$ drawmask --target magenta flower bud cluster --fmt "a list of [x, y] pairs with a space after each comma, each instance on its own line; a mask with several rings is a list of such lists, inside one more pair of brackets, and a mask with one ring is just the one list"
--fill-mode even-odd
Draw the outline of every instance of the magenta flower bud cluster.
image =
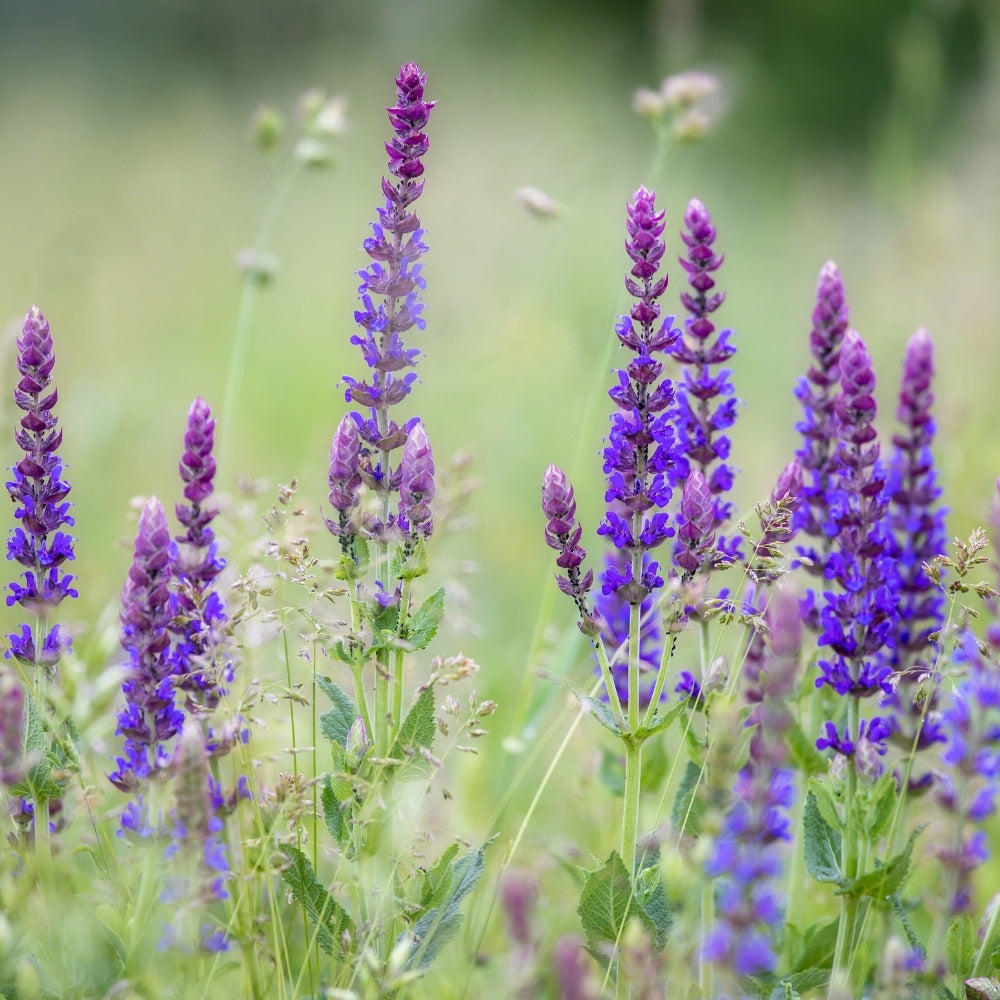
[[[686, 209], [681, 237], [687, 247], [687, 255], [678, 259], [688, 276], [689, 291], [681, 292], [681, 302], [688, 314], [684, 326], [684, 336], [677, 338], [671, 349], [672, 356], [683, 368], [683, 378], [677, 388], [674, 416], [683, 479], [696, 469], [704, 477], [713, 500], [714, 527], [719, 528], [731, 518], [732, 505], [727, 496], [733, 485], [734, 473], [728, 462], [731, 442], [725, 431], [734, 424], [738, 405], [729, 369], [716, 367], [731, 359], [736, 349], [730, 342], [733, 332], [725, 328], [717, 334], [711, 315], [723, 304], [724, 294], [715, 290], [715, 274], [724, 259], [714, 249], [716, 230], [704, 205], [693, 198]], [[719, 536], [716, 545], [718, 552], [726, 559], [739, 558], [739, 540]], [[682, 508], [678, 522], [682, 524], [686, 517]]]
[[[389, 412], [408, 396], [417, 377], [413, 370], [421, 351], [405, 347], [401, 336], [413, 327], [424, 329], [420, 293], [426, 285], [418, 261], [426, 251], [419, 218], [411, 207], [423, 190], [423, 161], [429, 142], [425, 131], [434, 102], [424, 100], [425, 75], [412, 63], [403, 66], [397, 79], [397, 103], [387, 111], [395, 135], [386, 145], [389, 171], [396, 183], [383, 178], [382, 189], [386, 201], [363, 246], [372, 263], [359, 272], [361, 308], [354, 313], [362, 332], [350, 338], [358, 346], [372, 374], [364, 381], [345, 375], [345, 400], [364, 409], [350, 413], [359, 441], [355, 444], [351, 427], [341, 423], [331, 449], [330, 500], [339, 517], [326, 522], [347, 553], [350, 547], [350, 516], [356, 507], [357, 491], [361, 481], [382, 496], [400, 491], [403, 472], [401, 463], [393, 467], [391, 455], [405, 445], [414, 421], [399, 425]], [[376, 536], [391, 526], [376, 512], [367, 528]], [[432, 523], [420, 508], [419, 534], [427, 537]], [[413, 504], [403, 500], [404, 517], [409, 517]]]
[[24, 455], [11, 469], [11, 479], [5, 484], [15, 507], [17, 525], [7, 538], [7, 558], [23, 567], [22, 578], [9, 584], [8, 606], [19, 604], [32, 619], [41, 621], [39, 635], [27, 624], [8, 636], [9, 648], [6, 655], [26, 665], [43, 666], [51, 671], [71, 642], [58, 624], [47, 625], [50, 612], [67, 597], [78, 597], [71, 575], [65, 572], [64, 564], [74, 558], [73, 537], [62, 529], [73, 525], [68, 498], [69, 490], [57, 451], [63, 439], [54, 410], [59, 395], [51, 380], [55, 357], [50, 327], [38, 307], [31, 307], [17, 339], [17, 367], [20, 377], [14, 392], [14, 402], [23, 413], [13, 436]]

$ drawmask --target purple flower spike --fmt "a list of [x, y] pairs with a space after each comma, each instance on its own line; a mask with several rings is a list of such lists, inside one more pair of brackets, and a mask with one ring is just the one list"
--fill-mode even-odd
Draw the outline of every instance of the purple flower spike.
[[[676, 361], [684, 367], [684, 378], [678, 387], [674, 417], [678, 438], [678, 451], [686, 459], [679, 475], [687, 479], [688, 468], [697, 468], [706, 480], [714, 501], [714, 526], [719, 527], [731, 518], [732, 504], [724, 498], [732, 487], [734, 474], [728, 462], [731, 441], [724, 431], [734, 424], [738, 404], [728, 369], [715, 368], [732, 357], [736, 349], [730, 342], [732, 331], [725, 329], [717, 334], [711, 316], [722, 304], [725, 295], [716, 291], [714, 275], [724, 260], [713, 248], [716, 232], [708, 212], [700, 201], [692, 199], [685, 214], [685, 229], [680, 234], [688, 249], [687, 256], [678, 260], [688, 275], [689, 291], [681, 292], [681, 302], [689, 314], [685, 322], [685, 336], [677, 340], [671, 350]], [[739, 557], [739, 540], [719, 536], [716, 549], [728, 560]]]
[[361, 444], [355, 420], [347, 414], [341, 421], [334, 435], [330, 448], [328, 481], [329, 487], [329, 502], [337, 514], [337, 519], [323, 518], [330, 533], [339, 538], [342, 551], [345, 556], [351, 554], [357, 527], [351, 519], [360, 502], [361, 477], [360, 472]]
[[129, 653], [128, 675], [122, 686], [126, 703], [119, 713], [117, 734], [125, 737], [123, 752], [110, 779], [119, 789], [129, 792], [140, 789], [144, 780], [171, 761], [165, 746], [180, 730], [185, 718], [175, 704], [173, 679], [174, 665], [170, 649], [170, 628], [173, 618], [170, 589], [171, 573], [170, 534], [162, 507], [155, 497], [147, 502], [140, 515], [133, 560], [122, 594], [122, 646]]
[[563, 471], [554, 464], [549, 464], [542, 481], [542, 511], [547, 519], [545, 538], [548, 545], [559, 553], [555, 564], [566, 572], [565, 576], [557, 574], [556, 578], [559, 589], [574, 601], [580, 614], [580, 629], [590, 636], [600, 633], [601, 625], [589, 607], [587, 599], [593, 583], [593, 572], [589, 570], [581, 574], [580, 568], [586, 557], [586, 552], [580, 544], [582, 529], [576, 517], [576, 506], [573, 489]]
[[400, 497], [397, 520], [401, 530], [407, 535], [428, 538], [433, 531], [433, 517], [430, 505], [435, 493], [433, 457], [427, 435], [422, 424], [418, 420], [408, 433], [401, 461]]
[[14, 437], [24, 455], [11, 469], [11, 478], [6, 485], [15, 507], [14, 515], [19, 523], [8, 537], [7, 558], [20, 564], [24, 570], [21, 580], [10, 583], [6, 605], [20, 604], [31, 617], [43, 620], [37, 637], [28, 625], [7, 636], [10, 646], [6, 654], [27, 665], [43, 666], [54, 676], [54, 665], [70, 645], [70, 639], [55, 625], [50, 628], [44, 623], [52, 609], [65, 598], [79, 596], [72, 584], [74, 578], [62, 569], [64, 563], [74, 558], [73, 537], [60, 529], [74, 524], [67, 498], [71, 487], [62, 479], [62, 464], [56, 452], [63, 440], [54, 411], [59, 392], [50, 384], [55, 357], [49, 324], [35, 305], [27, 315], [17, 341], [17, 366], [20, 377], [14, 392], [15, 403], [23, 413]]
[[679, 529], [675, 561], [688, 577], [693, 576], [703, 568], [711, 569], [711, 558], [715, 543], [715, 534], [713, 530], [715, 519], [711, 493], [703, 475], [697, 469], [693, 469], [684, 483], [680, 507], [683, 520]]
[[[830, 685], [840, 696], [862, 698], [891, 693], [891, 669], [887, 661], [898, 616], [898, 578], [890, 552], [890, 540], [886, 526], [885, 474], [879, 459], [879, 447], [873, 422], [876, 414], [875, 377], [867, 347], [856, 331], [850, 329], [844, 338], [840, 356], [841, 392], [834, 403], [840, 438], [835, 454], [837, 474], [827, 493], [829, 516], [836, 529], [837, 547], [825, 561], [824, 577], [839, 584], [840, 591], [826, 590], [821, 615], [823, 630], [818, 645], [828, 647], [832, 654], [818, 662], [821, 672], [815, 686]], [[845, 746], [862, 734], [847, 734], [846, 740], [827, 740], [823, 743], [848, 756]]]
[[19, 783], [25, 774], [25, 762], [23, 758], [24, 698], [24, 691], [20, 683], [11, 671], [4, 668], [0, 672], [0, 784], [9, 788]]
[[[426, 285], [418, 261], [427, 250], [418, 216], [410, 209], [423, 190], [423, 157], [429, 145], [425, 130], [434, 103], [423, 100], [425, 77], [416, 64], [405, 64], [397, 79], [397, 104], [386, 110], [395, 135], [386, 145], [389, 171], [396, 183], [383, 178], [384, 207], [378, 210], [378, 221], [372, 224], [372, 235], [362, 244], [372, 263], [358, 273], [361, 307], [354, 316], [362, 331], [350, 339], [360, 349], [372, 375], [365, 382], [345, 375], [345, 399], [367, 411], [352, 413], [362, 445], [358, 470], [364, 482], [382, 496], [399, 490], [401, 469], [392, 467], [391, 454], [405, 444], [408, 430], [390, 417], [390, 409], [405, 399], [417, 377], [414, 369], [421, 351], [404, 347], [401, 335], [414, 326], [424, 329], [420, 293]], [[375, 535], [387, 526], [376, 520], [368, 526]]]

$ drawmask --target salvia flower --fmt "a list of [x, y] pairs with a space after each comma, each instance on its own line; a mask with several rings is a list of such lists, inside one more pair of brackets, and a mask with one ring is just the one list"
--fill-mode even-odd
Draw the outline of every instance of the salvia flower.
[[813, 360], [807, 373], [796, 386], [795, 394], [803, 408], [803, 418], [796, 426], [803, 439], [797, 458], [804, 475], [800, 504], [794, 522], [795, 530], [818, 540], [819, 552], [814, 544], [801, 546], [798, 552], [806, 557], [807, 567], [819, 573], [836, 530], [828, 516], [828, 496], [836, 474], [835, 455], [838, 438], [838, 425], [834, 409], [840, 381], [839, 363], [841, 346], [848, 327], [849, 314], [841, 275], [834, 261], [827, 261], [820, 271], [809, 341]]
[[706, 564], [711, 565], [711, 557], [715, 543], [715, 534], [713, 530], [715, 519], [711, 493], [704, 477], [698, 469], [693, 468], [683, 485], [680, 509], [682, 520], [678, 532], [677, 551], [674, 560], [687, 576], [692, 576], [701, 570]]
[[794, 800], [793, 772], [786, 766], [789, 753], [786, 734], [795, 721], [786, 703], [796, 689], [801, 633], [797, 598], [780, 590], [774, 597], [767, 611], [770, 640], [762, 668], [747, 683], [746, 700], [753, 707], [747, 723], [753, 727], [748, 761], [736, 776], [732, 807], [706, 866], [706, 874], [716, 879], [716, 924], [704, 943], [705, 958], [740, 975], [757, 975], [774, 971], [777, 960], [772, 938], [782, 915], [780, 896], [774, 881], [784, 868], [778, 842], [792, 839], [788, 812]]
[[25, 773], [25, 762], [23, 758], [23, 737], [25, 702], [25, 696], [23, 688], [12, 672], [5, 668], [0, 671], [0, 784], [9, 788], [18, 784]]
[[[885, 473], [879, 459], [879, 447], [875, 428], [876, 404], [874, 396], [876, 381], [867, 347], [856, 331], [850, 329], [844, 338], [840, 356], [841, 393], [836, 400], [835, 410], [840, 436], [835, 455], [837, 474], [827, 493], [829, 516], [837, 530], [837, 547], [826, 559], [825, 576], [839, 585], [839, 590], [826, 590], [821, 614], [823, 631], [817, 642], [831, 651], [818, 661], [821, 674], [815, 685], [830, 685], [841, 697], [865, 698], [890, 692], [888, 653], [897, 617], [896, 573], [890, 555], [890, 541], [886, 525]], [[825, 743], [846, 756], [853, 752], [856, 734], [829, 740]], [[883, 720], [875, 718], [869, 722], [869, 738], [874, 730], [881, 735]]]
[[351, 415], [345, 415], [338, 426], [331, 443], [328, 474], [329, 494], [328, 498], [332, 508], [337, 512], [337, 519], [323, 518], [331, 533], [340, 539], [341, 547], [345, 555], [350, 553], [352, 540], [357, 530], [351, 519], [360, 502], [361, 477], [359, 471], [361, 452], [361, 444], [356, 422]]
[[51, 382], [55, 358], [50, 326], [38, 308], [34, 305], [27, 315], [17, 340], [17, 366], [20, 376], [14, 392], [15, 403], [23, 413], [14, 437], [24, 456], [11, 468], [11, 478], [6, 485], [15, 507], [14, 515], [18, 523], [7, 539], [7, 557], [24, 568], [21, 580], [10, 583], [7, 606], [21, 605], [33, 620], [41, 621], [39, 635], [26, 625], [7, 636], [10, 647], [6, 654], [26, 665], [43, 666], [52, 674], [57, 662], [70, 645], [70, 639], [57, 624], [48, 626], [48, 615], [65, 598], [78, 596], [72, 576], [64, 571], [64, 564], [74, 558], [73, 537], [61, 529], [74, 525], [67, 498], [71, 486], [64, 480], [61, 460], [56, 452], [63, 440], [54, 410], [59, 394]]
[[[679, 453], [686, 460], [681, 475], [686, 479], [691, 469], [697, 469], [706, 481], [713, 500], [713, 516], [716, 529], [731, 518], [732, 504], [726, 497], [733, 485], [734, 473], [728, 462], [731, 442], [725, 431], [734, 424], [738, 404], [728, 369], [717, 367], [734, 356], [735, 348], [730, 342], [733, 332], [725, 328], [717, 333], [712, 314], [722, 305], [724, 294], [715, 290], [715, 274], [724, 259], [714, 249], [716, 230], [704, 205], [693, 198], [686, 209], [681, 237], [687, 247], [687, 255], [678, 260], [687, 273], [689, 289], [681, 293], [681, 301], [688, 315], [685, 320], [683, 337], [677, 338], [671, 349], [674, 358], [683, 368], [683, 379], [677, 387], [674, 415]], [[718, 552], [727, 559], [738, 558], [740, 541], [719, 536], [716, 543]], [[683, 510], [678, 522], [684, 523]]]
[[[652, 608], [651, 594], [663, 586], [663, 578], [650, 552], [675, 533], [667, 510], [677, 478], [676, 444], [669, 411], [674, 398], [674, 385], [663, 374], [663, 360], [680, 337], [671, 316], [660, 319], [660, 302], [669, 278], [657, 275], [664, 252], [664, 212], [656, 210], [654, 194], [641, 186], [628, 206], [625, 250], [632, 262], [624, 284], [635, 302], [615, 327], [618, 340], [633, 356], [617, 374], [617, 382], [608, 393], [615, 405], [604, 458], [606, 515], [597, 532], [610, 539], [616, 551], [606, 562], [601, 578], [602, 599], [597, 606], [607, 624], [604, 638], [611, 651], [627, 647], [629, 608]], [[659, 663], [659, 652], [651, 649], [646, 653], [650, 662]], [[620, 660], [614, 666], [616, 672], [628, 669]], [[618, 622], [627, 624], [623, 633], [615, 627]], [[653, 635], [646, 626], [647, 646]]]
[[433, 517], [430, 502], [435, 496], [434, 465], [433, 456], [427, 435], [422, 423], [418, 421], [412, 425], [407, 435], [400, 466], [400, 496], [397, 519], [401, 531], [407, 536], [428, 538], [433, 531]]
[[117, 788], [129, 792], [141, 789], [145, 781], [170, 763], [171, 756], [167, 746], [183, 727], [184, 715], [175, 702], [174, 661], [171, 655], [171, 570], [170, 535], [165, 515], [159, 501], [154, 497], [148, 500], [140, 513], [133, 560], [122, 593], [122, 645], [128, 654], [127, 676], [122, 686], [126, 704], [118, 714], [117, 734], [125, 737], [122, 755], [116, 759], [117, 769], [108, 777]]
[[233, 662], [220, 651], [220, 630], [226, 619], [225, 607], [214, 583], [226, 564], [218, 553], [214, 533], [210, 526], [218, 511], [210, 503], [216, 466], [213, 454], [215, 422], [207, 402], [197, 397], [190, 407], [184, 441], [184, 451], [179, 466], [186, 502], [176, 505], [176, 516], [186, 531], [175, 537], [176, 547], [173, 559], [174, 631], [176, 636], [173, 653], [177, 667], [178, 685], [193, 703], [212, 710], [226, 693], [226, 685], [233, 680]]
[[[354, 313], [362, 332], [350, 338], [360, 349], [371, 373], [367, 381], [345, 376], [345, 398], [364, 410], [353, 415], [362, 444], [358, 470], [365, 482], [384, 498], [399, 488], [401, 468], [392, 466], [391, 454], [405, 444], [410, 425], [400, 426], [390, 415], [390, 409], [406, 399], [417, 376], [413, 369], [421, 352], [404, 346], [401, 335], [413, 327], [424, 329], [420, 293], [426, 285], [418, 261], [426, 251], [419, 217], [411, 208], [422, 191], [423, 157], [430, 145], [424, 130], [435, 102], [424, 101], [425, 76], [416, 64], [404, 64], [396, 80], [398, 102], [387, 111], [395, 135], [386, 145], [389, 172], [396, 180], [383, 179], [384, 207], [378, 210], [378, 221], [372, 224], [372, 235], [362, 244], [372, 263], [359, 272], [361, 308]], [[375, 515], [374, 534], [386, 526], [381, 515]]]
[[981, 825], [996, 812], [996, 798], [1000, 776], [1000, 677], [995, 664], [984, 658], [970, 638], [962, 658], [967, 665], [967, 673], [955, 689], [952, 701], [943, 711], [942, 723], [947, 739], [941, 758], [947, 769], [938, 779], [937, 796], [940, 803], [953, 817], [953, 822], [961, 835], [953, 846], [938, 848], [938, 857], [951, 874], [952, 889], [949, 909], [953, 914], [971, 910], [971, 872], [988, 858], [987, 839]]

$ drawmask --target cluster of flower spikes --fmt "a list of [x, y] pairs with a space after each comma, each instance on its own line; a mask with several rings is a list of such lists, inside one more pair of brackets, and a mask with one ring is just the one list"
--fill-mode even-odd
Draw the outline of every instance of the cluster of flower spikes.
[[[714, 275], [724, 260], [713, 248], [716, 232], [708, 212], [700, 200], [692, 199], [686, 209], [681, 237], [687, 247], [687, 255], [678, 259], [687, 274], [689, 289], [681, 293], [681, 302], [688, 314], [684, 324], [684, 336], [676, 338], [670, 350], [674, 358], [683, 368], [683, 379], [678, 383], [673, 414], [676, 429], [679, 465], [678, 478], [686, 480], [693, 471], [698, 471], [705, 481], [712, 500], [712, 512], [715, 530], [729, 522], [733, 506], [726, 496], [733, 486], [734, 472], [728, 463], [731, 441], [724, 432], [734, 424], [738, 405], [729, 369], [715, 367], [729, 360], [737, 349], [731, 344], [732, 330], [724, 329], [717, 333], [711, 315], [723, 304], [724, 294], [715, 290]], [[726, 563], [740, 557], [739, 538], [717, 535], [713, 544], [720, 559]], [[675, 559], [683, 559], [685, 537], [681, 531]], [[683, 527], [687, 519], [683, 506], [677, 521]], [[699, 567], [712, 568], [700, 558]]]
[[[829, 647], [830, 654], [820, 658], [816, 686], [829, 685], [839, 696], [859, 699], [888, 694], [891, 690], [891, 645], [898, 618], [898, 579], [891, 555], [891, 542], [887, 522], [888, 496], [874, 421], [876, 414], [875, 389], [876, 381], [869, 351], [859, 334], [852, 329], [844, 335], [839, 360], [841, 391], [834, 404], [839, 435], [834, 456], [836, 475], [830, 480], [826, 500], [829, 519], [836, 528], [836, 548], [827, 555], [823, 574], [840, 588], [825, 590], [820, 615], [823, 630], [818, 639], [819, 647]], [[846, 757], [854, 756], [862, 747], [883, 755], [890, 726], [883, 718], [875, 717], [868, 721], [862, 720], [858, 733], [841, 736], [833, 722], [825, 723], [825, 736], [816, 742], [819, 749], [831, 748]]]
[[797, 598], [779, 590], [769, 604], [766, 615], [770, 640], [762, 659], [762, 669], [744, 675], [746, 701], [752, 706], [747, 725], [752, 727], [748, 761], [737, 775], [733, 791], [733, 806], [706, 862], [706, 874], [716, 880], [716, 924], [705, 940], [703, 957], [740, 975], [758, 975], [774, 971], [776, 958], [773, 946], [774, 931], [781, 923], [782, 911], [774, 880], [782, 871], [782, 859], [774, 843], [791, 839], [788, 811], [794, 800], [793, 771], [786, 766], [789, 755], [786, 734], [795, 721], [786, 703], [796, 690], [801, 628]]
[[[418, 261], [426, 251], [419, 217], [411, 208], [423, 190], [423, 157], [430, 145], [424, 130], [435, 102], [424, 100], [425, 75], [415, 63], [404, 64], [397, 78], [397, 103], [386, 110], [395, 135], [386, 145], [389, 171], [396, 180], [382, 179], [385, 202], [363, 246], [372, 262], [359, 272], [361, 308], [354, 315], [363, 332], [350, 338], [360, 348], [372, 375], [364, 382], [345, 375], [345, 400], [366, 409], [365, 413], [353, 411], [343, 419], [334, 437], [330, 455], [330, 502], [338, 516], [327, 520], [328, 529], [340, 538], [345, 554], [350, 551], [362, 482], [371, 488], [383, 503], [380, 510], [369, 515], [365, 527], [374, 537], [385, 537], [397, 520], [388, 507], [390, 495], [400, 492], [404, 534], [428, 536], [433, 525], [426, 502], [433, 496], [433, 465], [425, 438], [416, 440], [409, 457], [392, 468], [391, 453], [404, 446], [419, 422], [415, 417], [400, 426], [390, 415], [390, 408], [406, 399], [417, 376], [413, 370], [421, 351], [405, 347], [401, 335], [414, 326], [424, 329], [420, 292], [425, 286]], [[412, 480], [403, 484], [406, 473]]]
[[[653, 672], [653, 680], [643, 686], [639, 701], [649, 700], [661, 658], [662, 639], [654, 594], [665, 583], [650, 552], [675, 533], [667, 508], [677, 481], [677, 445], [671, 421], [674, 386], [663, 374], [664, 364], [656, 355], [668, 356], [680, 337], [672, 315], [660, 320], [660, 300], [667, 286], [668, 275], [657, 276], [664, 251], [664, 212], [655, 210], [655, 194], [640, 186], [627, 208], [627, 235], [624, 249], [633, 263], [625, 279], [626, 290], [636, 301], [615, 327], [618, 340], [633, 355], [608, 393], [615, 405], [604, 458], [606, 515], [597, 531], [614, 544], [601, 575], [601, 592], [596, 601], [596, 613], [604, 624], [604, 639], [613, 658], [617, 650], [627, 648], [630, 608], [637, 607], [641, 617], [640, 672]], [[615, 656], [612, 670], [622, 703], [627, 700], [626, 663]]]
[[[796, 548], [806, 568], [813, 573], [821, 574], [837, 526], [829, 519], [828, 496], [836, 474], [836, 449], [838, 430], [835, 403], [840, 380], [839, 362], [842, 343], [848, 327], [849, 313], [840, 271], [833, 261], [826, 261], [820, 272], [809, 340], [813, 360], [807, 373], [796, 386], [795, 394], [803, 408], [803, 418], [795, 427], [804, 440], [796, 456], [803, 473], [800, 502], [793, 521], [794, 532], [817, 540], [819, 544], [801, 544]], [[818, 629], [818, 616], [806, 614], [806, 623]]]
[[[902, 430], [893, 435], [893, 449], [888, 466], [889, 519], [892, 532], [890, 552], [899, 576], [900, 616], [892, 659], [894, 691], [886, 700], [894, 739], [906, 750], [922, 751], [946, 739], [938, 711], [938, 688], [934, 673], [939, 646], [929, 637], [943, 626], [945, 597], [922, 567], [946, 551], [945, 508], [939, 503], [941, 495], [931, 448], [936, 428], [932, 416], [933, 344], [927, 331], [922, 327], [910, 338], [905, 355], [897, 415]], [[909, 778], [910, 792], [926, 789], [933, 781], [930, 771]]]
[[54, 676], [58, 661], [72, 643], [57, 623], [48, 627], [48, 614], [65, 598], [79, 596], [72, 585], [74, 578], [63, 570], [64, 564], [74, 558], [73, 537], [61, 529], [74, 524], [67, 498], [71, 487], [64, 481], [61, 461], [57, 453], [62, 437], [54, 410], [59, 395], [51, 383], [55, 357], [49, 324], [35, 305], [27, 315], [17, 340], [17, 366], [20, 377], [14, 392], [15, 403], [23, 413], [14, 437], [24, 456], [11, 468], [11, 478], [6, 485], [14, 505], [18, 523], [7, 539], [7, 558], [23, 566], [23, 578], [10, 584], [7, 606], [21, 605], [33, 621], [41, 622], [37, 636], [31, 625], [23, 624], [19, 631], [8, 635], [9, 648], [6, 655], [27, 666], [41, 667]]

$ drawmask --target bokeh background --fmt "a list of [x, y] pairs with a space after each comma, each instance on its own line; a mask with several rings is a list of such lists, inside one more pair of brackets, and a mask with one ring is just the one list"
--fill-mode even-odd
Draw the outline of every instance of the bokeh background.
[[[302, 173], [285, 201], [270, 244], [281, 272], [256, 302], [242, 387], [219, 473], [219, 488], [232, 493], [241, 478], [300, 483], [300, 500], [316, 511], [324, 500], [328, 441], [344, 409], [339, 377], [362, 367], [350, 344], [361, 246], [378, 202], [393, 76], [402, 61], [419, 60], [436, 100], [421, 215], [428, 232], [425, 356], [412, 405], [426, 420], [440, 466], [457, 450], [471, 450], [480, 487], [471, 501], [474, 527], [433, 543], [439, 564], [476, 563], [466, 615], [478, 629], [439, 642], [439, 653], [460, 647], [481, 662], [480, 691], [502, 701], [496, 728], [514, 749], [538, 690], [533, 670], [551, 654], [546, 635], [572, 628], [569, 607], [552, 602], [551, 553], [543, 546], [538, 483], [549, 460], [566, 466], [577, 484], [583, 523], [597, 525], [601, 502], [599, 458], [613, 321], [622, 306], [624, 207], [636, 185], [654, 186], [668, 213], [671, 255], [685, 204], [697, 195], [712, 211], [727, 260], [719, 280], [728, 297], [719, 318], [736, 330], [735, 382], [744, 405], [734, 437], [738, 508], [748, 516], [796, 448], [794, 382], [808, 363], [807, 335], [817, 273], [828, 257], [842, 268], [855, 325], [869, 341], [879, 373], [882, 427], [889, 429], [905, 341], [918, 325], [928, 326], [938, 347], [938, 452], [954, 536], [984, 522], [1000, 465], [1000, 266], [1000, 8], [989, 0], [756, 0], [645, 0], [626, 5], [595, 0], [288, 0], [0, 1], [0, 369], [10, 386], [16, 328], [33, 301], [47, 314], [56, 338], [64, 455], [76, 505], [80, 599], [71, 611], [83, 623], [114, 606], [128, 562], [134, 496], [155, 493], [172, 504], [185, 415], [195, 394], [222, 408], [241, 293], [235, 254], [255, 239], [288, 150], [265, 158], [249, 142], [248, 122], [262, 101], [293, 115], [297, 94], [314, 85], [349, 99], [350, 131], [337, 143], [334, 169]], [[689, 68], [713, 72], [723, 83], [722, 113], [703, 143], [677, 148], [655, 174], [653, 129], [630, 109], [633, 90]], [[512, 196], [520, 185], [538, 186], [563, 207], [555, 218], [534, 218]], [[8, 390], [2, 412], [8, 438], [3, 465], [15, 460]]]

